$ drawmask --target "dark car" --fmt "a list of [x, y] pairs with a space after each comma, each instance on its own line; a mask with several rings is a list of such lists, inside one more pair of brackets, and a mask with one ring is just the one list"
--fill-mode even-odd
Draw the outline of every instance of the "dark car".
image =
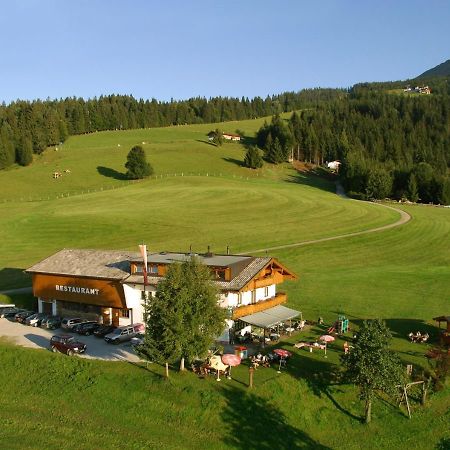
[[24, 323], [26, 319], [27, 318], [32, 315], [36, 313], [35, 312], [27, 310], [15, 314], [15, 316], [14, 316], [16, 321], [20, 323]]
[[86, 322], [76, 325], [73, 329], [73, 331], [77, 332], [78, 334], [85, 335], [87, 336], [91, 334], [97, 329], [100, 327], [100, 323], [93, 321], [88, 321], [90, 322]]
[[4, 318], [13, 317], [18, 313], [23, 311], [25, 310], [14, 307], [5, 307], [0, 309], [0, 318]]
[[53, 352], [58, 352], [64, 353], [70, 356], [74, 355], [76, 353], [84, 353], [86, 350], [86, 344], [76, 340], [77, 339], [70, 335], [56, 335], [51, 338], [50, 343], [50, 347]]
[[111, 333], [112, 332], [116, 329], [116, 327], [112, 325], [108, 325], [104, 324], [95, 330], [93, 334], [97, 337], [103, 337], [107, 334]]
[[31, 326], [37, 327], [41, 325], [42, 320], [46, 319], [48, 317], [47, 314], [41, 313], [37, 313], [30, 316], [25, 319], [24, 324]]
[[61, 326], [62, 318], [59, 316], [49, 316], [49, 317], [41, 322], [41, 326], [42, 328], [46, 328], [51, 330], [59, 328]]
[[12, 311], [3, 313], [2, 317], [7, 318], [12, 321], [15, 321], [15, 315], [21, 312], [22, 312], [26, 311], [22, 308], [15, 308]]

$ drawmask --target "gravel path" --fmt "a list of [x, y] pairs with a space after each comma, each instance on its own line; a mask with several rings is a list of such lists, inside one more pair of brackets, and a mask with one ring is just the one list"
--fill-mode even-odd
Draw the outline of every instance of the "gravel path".
[[71, 334], [82, 342], [87, 345], [87, 349], [86, 353], [78, 356], [83, 358], [116, 361], [121, 361], [138, 362], [140, 361], [129, 342], [122, 343], [118, 345], [107, 344], [103, 339], [92, 336], [80, 336], [75, 333], [68, 333], [64, 330], [59, 329], [55, 330], [50, 330], [28, 326], [2, 318], [0, 321], [0, 336], [10, 342], [21, 346], [38, 349], [49, 349], [49, 342], [52, 335], [59, 334]]
[[[410, 221], [411, 219], [411, 215], [404, 211], [394, 207], [379, 203], [370, 202], [366, 201], [365, 203], [381, 207], [390, 209], [399, 213], [401, 217], [394, 223], [378, 227], [362, 231], [350, 233], [329, 237], [312, 240], [308, 241], [304, 241], [288, 244], [264, 248], [250, 250], [241, 254], [248, 254], [266, 252], [282, 249], [298, 247], [303, 246], [340, 239], [352, 237], [386, 230], [400, 226]], [[343, 188], [338, 181], [336, 184], [336, 194], [341, 197], [353, 201], [347, 197]]]

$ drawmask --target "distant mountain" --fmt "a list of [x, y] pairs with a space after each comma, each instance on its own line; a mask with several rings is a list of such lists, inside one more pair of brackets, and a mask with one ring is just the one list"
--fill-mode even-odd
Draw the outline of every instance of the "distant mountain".
[[426, 71], [417, 77], [418, 78], [430, 77], [439, 76], [449, 76], [450, 74], [450, 59], [440, 64], [433, 68]]

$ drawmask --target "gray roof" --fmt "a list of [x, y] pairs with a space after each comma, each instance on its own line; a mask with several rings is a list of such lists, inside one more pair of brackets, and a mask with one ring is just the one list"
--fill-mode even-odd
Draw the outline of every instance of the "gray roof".
[[112, 251], [77, 249], [63, 249], [27, 269], [26, 272], [33, 273], [55, 274], [59, 275], [78, 276], [121, 280], [129, 275], [129, 261], [137, 258], [139, 254], [136, 252]]
[[300, 315], [301, 312], [281, 305], [277, 305], [277, 306], [249, 315], [239, 318], [239, 320], [243, 321], [249, 324], [262, 328], [268, 328], [273, 326], [277, 324], [291, 319]]
[[[258, 258], [252, 258], [252, 261], [235, 277], [231, 281], [213, 280], [214, 284], [222, 291], [229, 291], [238, 290], [244, 287], [254, 277], [271, 261], [272, 257], [264, 257]], [[132, 284], [143, 284], [143, 274], [134, 274], [123, 280], [123, 283]], [[151, 285], [155, 285], [163, 278], [159, 277], [153, 277], [149, 275], [148, 278], [148, 283]]]
[[[252, 256], [238, 255], [229, 255], [211, 254], [211, 256], [207, 256], [206, 254], [193, 254], [166, 252], [162, 252], [158, 253], [148, 253], [147, 256], [148, 263], [159, 263], [170, 264], [176, 262], [183, 262], [187, 260], [192, 256], [196, 256], [203, 264], [215, 267], [228, 267], [237, 263], [249, 263], [253, 258]], [[141, 262], [142, 260], [139, 254], [137, 260]]]
[[[143, 274], [130, 274], [130, 261], [142, 261], [139, 252], [114, 251], [75, 249], [63, 249], [27, 269], [25, 272], [99, 278], [120, 280], [124, 283], [133, 284], [143, 284]], [[198, 255], [203, 263], [212, 266], [227, 266], [232, 268], [232, 277], [231, 281], [213, 280], [221, 291], [231, 291], [241, 289], [250, 281], [271, 261], [272, 257], [259, 257], [232, 255], [217, 255], [209, 257]], [[184, 260], [190, 256], [183, 253], [166, 253], [162, 254], [148, 254], [148, 262], [171, 263]], [[148, 284], [155, 285], [163, 278], [148, 275]]]

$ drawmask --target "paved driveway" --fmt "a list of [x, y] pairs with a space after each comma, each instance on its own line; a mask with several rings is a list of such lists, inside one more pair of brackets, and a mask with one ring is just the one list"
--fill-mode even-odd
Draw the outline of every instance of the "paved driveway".
[[[0, 319], [0, 337], [4, 337], [13, 343], [24, 347], [49, 349], [49, 342], [52, 335], [57, 334], [68, 334], [67, 332], [60, 329], [54, 330], [49, 330], [23, 325], [4, 318]], [[80, 336], [75, 333], [68, 333], [72, 334], [87, 345], [87, 349], [85, 354], [79, 356], [86, 358], [116, 361], [127, 361], [136, 362], [140, 361], [129, 342], [122, 343], [118, 345], [107, 344], [103, 339], [92, 336]]]

